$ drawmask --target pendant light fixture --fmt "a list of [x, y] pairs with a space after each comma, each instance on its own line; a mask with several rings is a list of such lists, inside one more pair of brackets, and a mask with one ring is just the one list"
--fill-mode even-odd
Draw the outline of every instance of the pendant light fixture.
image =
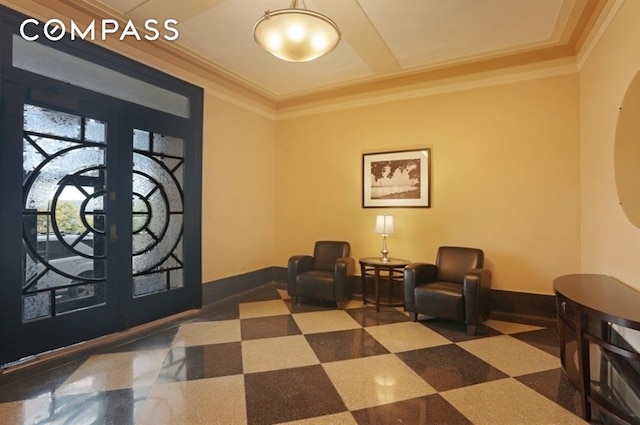
[[266, 51], [280, 59], [291, 62], [305, 62], [313, 60], [330, 52], [338, 45], [341, 37], [340, 31], [336, 23], [329, 18], [317, 12], [308, 10], [302, 1], [303, 8], [298, 8], [298, 0], [293, 0], [289, 8], [266, 12], [257, 22], [253, 29], [254, 37], [258, 45]]

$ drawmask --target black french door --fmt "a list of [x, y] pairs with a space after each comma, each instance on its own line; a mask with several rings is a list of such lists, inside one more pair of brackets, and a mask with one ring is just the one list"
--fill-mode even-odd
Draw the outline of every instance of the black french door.
[[[34, 355], [129, 328], [156, 319], [201, 306], [201, 213], [202, 89], [85, 41], [65, 38], [56, 42], [48, 41], [41, 32], [38, 41], [28, 41], [20, 35], [19, 26], [27, 17], [0, 5], [0, 367], [4, 367]], [[33, 26], [30, 31], [41, 31], [41, 26]]]
[[[187, 171], [187, 152], [197, 133], [181, 118], [37, 76], [21, 81], [2, 81], [2, 183], [1, 238], [0, 363], [4, 365], [26, 357], [128, 328], [134, 325], [200, 306], [199, 219], [199, 194], [184, 189], [196, 175]], [[186, 248], [185, 240], [197, 243]], [[196, 218], [198, 224], [184, 222]]]

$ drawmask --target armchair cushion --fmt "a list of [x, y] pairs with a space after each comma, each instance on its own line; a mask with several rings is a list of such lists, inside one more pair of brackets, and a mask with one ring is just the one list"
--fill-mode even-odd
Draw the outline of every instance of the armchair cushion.
[[464, 321], [465, 317], [463, 288], [460, 284], [448, 282], [434, 282], [418, 286], [415, 291], [415, 302], [417, 306], [429, 305], [429, 316], [458, 321]]
[[299, 296], [329, 300], [335, 300], [335, 292], [334, 288], [335, 282], [334, 272], [321, 270], [312, 270], [301, 274], [297, 277], [297, 295]]

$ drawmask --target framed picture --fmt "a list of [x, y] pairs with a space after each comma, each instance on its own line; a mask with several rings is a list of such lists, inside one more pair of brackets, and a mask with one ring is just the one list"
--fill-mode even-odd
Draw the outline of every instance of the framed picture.
[[426, 208], [430, 207], [430, 148], [423, 149], [363, 154], [363, 208], [416, 207]]

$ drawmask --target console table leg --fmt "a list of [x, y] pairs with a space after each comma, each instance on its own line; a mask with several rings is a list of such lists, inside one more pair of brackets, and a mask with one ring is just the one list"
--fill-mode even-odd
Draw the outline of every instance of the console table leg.
[[584, 420], [591, 421], [591, 406], [589, 399], [591, 389], [590, 374], [590, 363], [589, 344], [588, 340], [584, 337], [584, 333], [583, 329], [587, 331], [588, 323], [588, 319], [585, 314], [577, 312], [576, 315], [576, 332], [578, 356], [578, 367], [581, 372], [581, 390], [583, 414]]

